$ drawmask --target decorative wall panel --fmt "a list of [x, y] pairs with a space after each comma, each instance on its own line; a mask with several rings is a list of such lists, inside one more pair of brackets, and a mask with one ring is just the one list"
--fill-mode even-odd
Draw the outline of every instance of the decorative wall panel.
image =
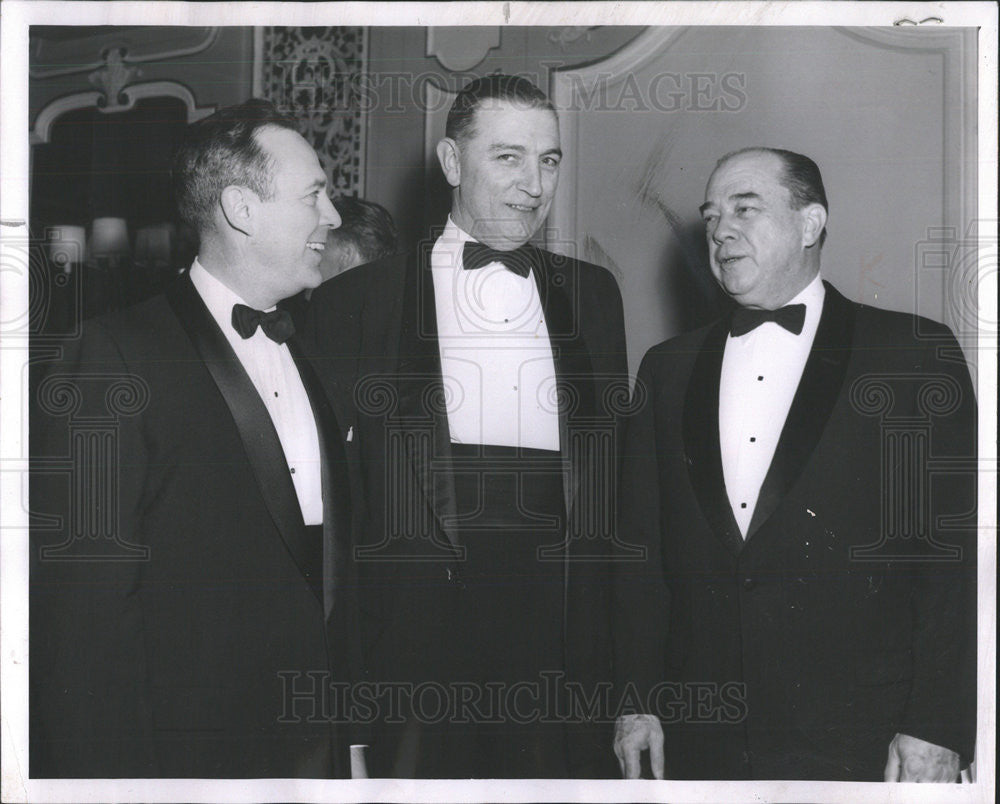
[[265, 27], [259, 40], [256, 91], [299, 119], [302, 133], [316, 149], [329, 180], [332, 195], [363, 195], [366, 130], [366, 115], [363, 101], [367, 67], [367, 33], [362, 27]]

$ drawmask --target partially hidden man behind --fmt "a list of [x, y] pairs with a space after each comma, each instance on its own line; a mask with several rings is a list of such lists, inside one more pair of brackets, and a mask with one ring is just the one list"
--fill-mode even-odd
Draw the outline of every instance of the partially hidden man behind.
[[[369, 770], [376, 775], [432, 777], [554, 777], [607, 773], [609, 728], [556, 710], [563, 673], [592, 692], [596, 678], [609, 678], [609, 584], [600, 582], [600, 565], [610, 548], [607, 515], [614, 491], [615, 467], [610, 396], [628, 386], [621, 296], [613, 277], [600, 267], [542, 250], [528, 243], [546, 219], [556, 186], [561, 156], [557, 116], [545, 95], [525, 78], [495, 75], [472, 81], [457, 95], [436, 153], [454, 193], [448, 223], [413, 252], [350, 270], [313, 293], [311, 339], [334, 360], [342, 353], [358, 355], [352, 378], [359, 417], [354, 439], [362, 456], [369, 525], [358, 562], [363, 598], [363, 620], [371, 678], [387, 691], [378, 704], [386, 727], [369, 752]], [[403, 682], [395, 699], [385, 682]], [[334, 373], [321, 370], [321, 377], [336, 383]]]
[[343, 223], [338, 227], [330, 230], [320, 268], [325, 280], [350, 269], [376, 260], [397, 253], [399, 237], [395, 224], [388, 210], [375, 202], [348, 196], [337, 198], [336, 206]]
[[175, 185], [180, 212], [201, 234], [197, 260], [164, 294], [110, 316], [87, 322], [35, 390], [39, 408], [32, 423], [33, 456], [70, 456], [74, 474], [69, 479], [39, 471], [32, 477], [33, 511], [62, 516], [62, 530], [32, 532], [30, 627], [32, 777], [326, 777], [347, 775], [348, 740], [322, 712], [289, 707], [289, 691], [309, 684], [307, 672], [328, 680], [348, 677], [355, 639], [349, 574], [352, 498], [346, 419], [326, 401], [310, 366], [300, 356], [287, 314], [273, 312], [277, 301], [322, 281], [318, 267], [328, 228], [339, 224], [316, 154], [289, 119], [267, 102], [254, 100], [219, 111], [190, 127], [175, 162]]
[[[398, 235], [395, 224], [389, 212], [379, 204], [348, 196], [337, 197], [335, 206], [341, 221], [339, 227], [329, 229], [319, 268], [324, 281], [342, 272], [398, 252]], [[314, 288], [310, 287], [293, 296], [282, 301], [278, 307], [291, 313], [295, 326], [301, 326]]]
[[786, 151], [754, 148], [724, 156], [710, 178], [703, 206], [711, 268], [722, 289], [739, 305], [729, 318], [651, 348], [639, 369], [636, 415], [628, 423], [622, 481], [621, 540], [645, 547], [646, 562], [620, 566], [615, 619], [616, 674], [632, 711], [617, 723], [615, 747], [624, 776], [637, 776], [641, 749], [650, 748], [654, 775], [675, 778], [954, 781], [974, 749], [976, 676], [975, 396], [960, 348], [948, 328], [925, 319], [851, 303], [819, 275], [828, 206], [820, 172], [812, 159]]

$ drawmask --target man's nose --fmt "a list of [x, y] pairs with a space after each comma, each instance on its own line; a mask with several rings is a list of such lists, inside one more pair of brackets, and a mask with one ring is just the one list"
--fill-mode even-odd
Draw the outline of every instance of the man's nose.
[[323, 193], [320, 199], [320, 225], [335, 228], [341, 226], [342, 220], [333, 203], [327, 194]]
[[541, 195], [542, 189], [542, 184], [541, 169], [539, 165], [531, 163], [527, 163], [521, 172], [519, 179], [518, 188], [533, 197], [537, 197]]
[[711, 239], [717, 244], [722, 244], [724, 241], [736, 238], [736, 231], [732, 225], [732, 221], [730, 217], [725, 215], [720, 215], [715, 227], [711, 234]]

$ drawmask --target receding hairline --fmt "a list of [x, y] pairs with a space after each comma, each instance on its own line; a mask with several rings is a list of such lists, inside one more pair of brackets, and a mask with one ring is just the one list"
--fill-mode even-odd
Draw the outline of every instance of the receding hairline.
[[[771, 157], [775, 162], [776, 167], [773, 176], [778, 185], [788, 194], [790, 206], [794, 200], [794, 192], [787, 182], [788, 163], [774, 150], [761, 146], [742, 149], [728, 153], [718, 160], [706, 184], [706, 193], [717, 173], [731, 163], [743, 157], [764, 156]], [[706, 200], [699, 208], [699, 213], [703, 213], [705, 209], [710, 207], [711, 203]], [[734, 193], [729, 196], [734, 197], [742, 195], [748, 195], [748, 193]]]
[[718, 171], [731, 163], [743, 157], [765, 156], [771, 158], [777, 165], [777, 171], [779, 178], [787, 171], [787, 163], [780, 155], [773, 150], [765, 147], [751, 147], [728, 153], [718, 159], [709, 178], [709, 183]]
[[551, 114], [558, 132], [559, 128], [559, 116], [549, 102], [528, 103], [519, 99], [499, 98], [490, 97], [481, 99], [472, 107], [470, 121], [456, 133], [455, 140], [459, 141], [471, 139], [480, 133], [478, 128], [479, 116], [481, 112], [501, 111], [513, 111], [519, 113], [540, 111]]
[[280, 132], [288, 132], [293, 135], [292, 140], [298, 139], [303, 147], [303, 155], [307, 152], [313, 155], [316, 159], [316, 175], [303, 181], [301, 189], [308, 190], [316, 188], [324, 188], [328, 186], [329, 180], [315, 149], [298, 130], [269, 122], [253, 130], [252, 136], [265, 160], [266, 177], [272, 195], [275, 191], [277, 156], [260, 136], [267, 131], [273, 131], [277, 137], [283, 136]]

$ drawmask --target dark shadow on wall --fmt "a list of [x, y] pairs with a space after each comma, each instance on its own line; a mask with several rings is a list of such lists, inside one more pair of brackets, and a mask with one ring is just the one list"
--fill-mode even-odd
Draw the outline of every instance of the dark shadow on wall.
[[664, 257], [662, 277], [664, 277], [663, 297], [676, 311], [677, 334], [699, 328], [713, 321], [732, 309], [732, 303], [719, 287], [710, 270], [703, 224], [699, 221], [685, 224], [674, 229], [675, 236]]
[[409, 189], [403, 201], [399, 201], [394, 205], [388, 199], [376, 198], [369, 198], [389, 208], [398, 229], [400, 250], [408, 251], [415, 247], [433, 228], [444, 226], [451, 207], [451, 189], [440, 170], [436, 168], [427, 172], [422, 165], [413, 164], [405, 173], [401, 181], [403, 186]]

